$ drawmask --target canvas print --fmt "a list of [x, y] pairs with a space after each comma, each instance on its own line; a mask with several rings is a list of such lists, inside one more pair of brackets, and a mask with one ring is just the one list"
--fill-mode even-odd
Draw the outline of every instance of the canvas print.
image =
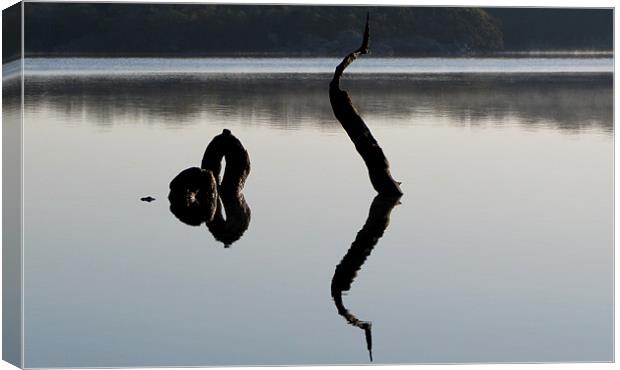
[[613, 8], [553, 8], [206, 4], [47, 2], [22, 2], [3, 10], [3, 359], [19, 367], [34, 368], [559, 362], [613, 362]]

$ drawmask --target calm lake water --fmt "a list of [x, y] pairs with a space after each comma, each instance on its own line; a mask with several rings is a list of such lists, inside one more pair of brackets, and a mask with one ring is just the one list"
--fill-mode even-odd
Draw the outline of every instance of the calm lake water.
[[[286, 364], [364, 364], [370, 361], [364, 332], [338, 313], [330, 288], [338, 264], [361, 252], [350, 247], [367, 220], [374, 194], [364, 165], [331, 110], [327, 90], [335, 59], [26, 59], [24, 156], [25, 224], [25, 367], [251, 365]], [[612, 58], [369, 59], [356, 61], [342, 83], [384, 150], [405, 194], [391, 212], [390, 222], [374, 249], [362, 251], [356, 278], [342, 300], [349, 313], [372, 324], [372, 351], [375, 363], [528, 362], [609, 361], [613, 360], [613, 109]], [[179, 221], [169, 210], [168, 183], [186, 167], [199, 166], [206, 144], [226, 127], [248, 148], [253, 166], [243, 194], [252, 212], [249, 226], [241, 238], [226, 249], [204, 225], [195, 228]], [[141, 196], [155, 196], [153, 203], [140, 202]]]

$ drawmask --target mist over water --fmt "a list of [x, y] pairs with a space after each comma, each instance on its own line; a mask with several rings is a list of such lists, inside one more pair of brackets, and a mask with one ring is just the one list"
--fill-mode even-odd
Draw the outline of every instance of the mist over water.
[[[165, 73], [170, 74], [189, 74], [193, 76], [200, 74], [286, 74], [331, 73], [340, 60], [336, 58], [28, 58], [25, 62], [25, 72], [31, 75], [41, 74], [46, 75], [99, 75], [107, 76], [114, 74], [148, 75]], [[458, 73], [585, 73], [605, 72], [609, 73], [613, 71], [613, 60], [607, 53], [600, 57], [580, 57], [580, 54], [561, 54], [557, 57], [520, 57], [442, 58], [431, 57], [425, 58], [362, 58], [347, 70], [347, 74], [365, 73], [376, 74], [435, 74]]]
[[[344, 77], [343, 85], [390, 160], [393, 177], [402, 182], [403, 198], [379, 212], [363, 163], [331, 111], [327, 94], [332, 60], [319, 59], [236, 61], [237, 70], [191, 61], [146, 60], [150, 73], [136, 73], [134, 61], [34, 59], [26, 61], [24, 134], [25, 248], [25, 366], [163, 366], [318, 364], [368, 364], [367, 322], [371, 322], [373, 363], [520, 362], [612, 361], [613, 330], [613, 84], [607, 58], [562, 63], [564, 73], [549, 73], [555, 59], [530, 62], [537, 68], [525, 72], [515, 64], [507, 74], [501, 61], [490, 67], [484, 60], [440, 61], [430, 73], [411, 60], [363, 64]], [[248, 150], [253, 167], [243, 192], [252, 216], [246, 231], [226, 249], [204, 225], [193, 227], [179, 221], [169, 210], [168, 184], [182, 169], [199, 165], [207, 143], [225, 128], [229, 128]], [[353, 247], [378, 223], [382, 233], [371, 234], [372, 252]], [[157, 199], [149, 204], [139, 200], [147, 195]], [[350, 315], [365, 321], [357, 327]]]

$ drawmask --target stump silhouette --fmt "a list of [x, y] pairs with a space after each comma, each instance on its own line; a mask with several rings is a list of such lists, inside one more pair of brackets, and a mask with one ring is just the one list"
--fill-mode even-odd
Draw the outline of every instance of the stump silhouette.
[[[203, 156], [201, 168], [212, 172], [219, 186], [219, 191], [231, 194], [240, 194], [242, 191], [250, 171], [250, 159], [247, 151], [239, 140], [228, 129], [224, 129], [221, 135], [214, 137], [207, 147]], [[220, 184], [221, 161], [224, 157], [226, 161], [226, 169]]]
[[[249, 226], [251, 213], [250, 209], [242, 193], [247, 178], [250, 172], [250, 159], [247, 151], [239, 140], [228, 129], [224, 129], [222, 134], [215, 136], [208, 145], [203, 156], [201, 168], [194, 167], [186, 169], [174, 178], [170, 184], [170, 210], [180, 220], [188, 225], [199, 226], [204, 222], [216, 240], [223, 242], [226, 248], [239, 239]], [[226, 168], [220, 182], [220, 175], [222, 168], [222, 159], [226, 159]]]
[[216, 210], [218, 192], [217, 191], [217, 183], [211, 171], [207, 171], [197, 167], [191, 167], [180, 172], [171, 182], [169, 186], [170, 190], [168, 198], [170, 202], [170, 211], [181, 221], [192, 226], [198, 226], [204, 222], [212, 220]]
[[366, 164], [372, 186], [379, 194], [387, 196], [397, 196], [403, 194], [398, 183], [391, 176], [389, 163], [377, 141], [353, 105], [348, 93], [340, 89], [339, 83], [345, 69], [356, 59], [369, 51], [369, 16], [368, 14], [361, 48], [347, 55], [340, 64], [336, 67], [333, 78], [329, 86], [329, 93], [330, 101], [334, 114], [354, 144], [356, 149]]

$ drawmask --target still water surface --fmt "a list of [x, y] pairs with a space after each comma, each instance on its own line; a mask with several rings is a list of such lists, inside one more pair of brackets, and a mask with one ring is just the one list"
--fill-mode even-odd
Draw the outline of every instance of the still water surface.
[[[611, 59], [554, 59], [501, 59], [493, 60], [404, 60], [381, 63], [362, 60], [344, 84], [391, 162], [393, 176], [401, 182], [405, 195], [392, 210], [389, 224], [373, 250], [348, 250], [369, 217], [374, 194], [362, 161], [332, 113], [327, 94], [332, 65], [321, 59], [216, 61], [140, 60], [153, 68], [145, 73], [132, 60], [26, 59], [24, 144], [25, 218], [25, 338], [27, 367], [310, 364], [362, 364], [370, 362], [364, 331], [339, 314], [330, 290], [336, 267], [346, 255], [358, 274], [342, 301], [349, 313], [371, 325], [374, 363], [612, 361], [612, 234], [613, 112]], [[249, 150], [253, 167], [243, 192], [251, 210], [251, 223], [241, 238], [226, 249], [205, 226], [189, 227], [169, 212], [168, 182], [183, 169], [200, 164], [206, 144], [224, 128], [230, 128]], [[147, 194], [156, 198], [151, 204], [138, 200]]]

